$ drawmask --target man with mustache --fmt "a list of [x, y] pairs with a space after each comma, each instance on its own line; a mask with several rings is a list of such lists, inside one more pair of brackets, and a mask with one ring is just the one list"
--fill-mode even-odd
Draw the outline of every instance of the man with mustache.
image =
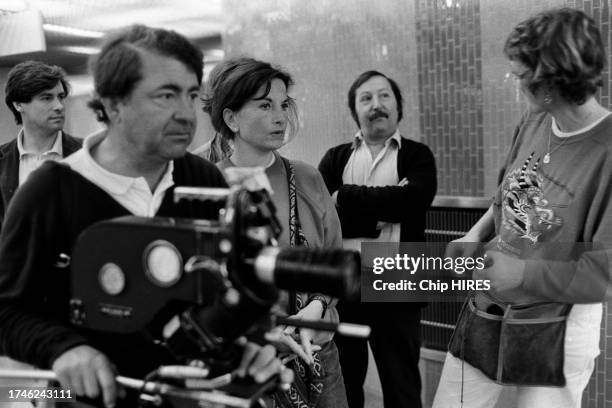
[[0, 146], [0, 226], [3, 222], [6, 209], [18, 186], [24, 183], [30, 173], [47, 160], [60, 160], [80, 148], [82, 141], [63, 132], [65, 109], [64, 102], [69, 92], [69, 87], [62, 68], [37, 61], [25, 61], [14, 66], [9, 73], [5, 89], [5, 102], [14, 115], [16, 123], [23, 126], [16, 138]]
[[[359, 128], [352, 142], [339, 145], [328, 150], [319, 164], [319, 169], [336, 204], [342, 227], [344, 248], [360, 250], [362, 241], [387, 242], [424, 242], [425, 214], [436, 192], [436, 170], [434, 157], [428, 146], [400, 136], [398, 125], [402, 118], [403, 99], [397, 83], [380, 72], [368, 71], [363, 73], [353, 82], [348, 93], [348, 103], [352, 116]], [[372, 329], [370, 343], [378, 369], [386, 408], [403, 407], [420, 407], [421, 382], [418, 367], [420, 344], [420, 304], [375, 303], [339, 303], [338, 308], [342, 320], [369, 324]], [[363, 385], [367, 370], [368, 354], [366, 341], [340, 337], [337, 342], [350, 408], [363, 408], [364, 400]]]
[[[47, 162], [32, 174], [13, 199], [0, 238], [0, 343], [9, 357], [43, 368], [51, 368], [57, 375], [61, 384], [76, 395], [102, 399], [106, 407], [136, 405], [132, 395], [117, 400], [116, 374], [142, 378], [161, 364], [175, 364], [176, 360], [169, 350], [140, 333], [123, 335], [81, 330], [69, 323], [69, 271], [60, 255], [69, 254], [78, 235], [85, 229], [96, 222], [124, 215], [211, 218], [218, 215], [214, 208], [196, 201], [173, 202], [174, 186], [222, 187], [227, 186], [220, 172], [213, 164], [186, 152], [195, 132], [197, 104], [203, 69], [203, 53], [176, 32], [136, 25], [109, 36], [91, 63], [96, 94], [89, 105], [107, 128], [86, 138], [82, 149], [61, 163]], [[272, 346], [259, 347], [248, 343], [237, 376], [250, 374], [260, 382], [283, 370]]]

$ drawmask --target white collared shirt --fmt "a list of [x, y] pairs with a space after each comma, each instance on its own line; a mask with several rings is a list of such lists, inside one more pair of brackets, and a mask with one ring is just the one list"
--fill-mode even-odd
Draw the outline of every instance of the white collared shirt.
[[24, 131], [22, 127], [17, 136], [17, 147], [19, 155], [19, 185], [22, 185], [33, 171], [37, 169], [44, 161], [51, 160], [57, 161], [61, 160], [63, 156], [62, 139], [62, 132], [58, 131], [56, 135], [55, 140], [50, 150], [40, 154], [26, 150], [23, 143]]
[[[377, 157], [373, 157], [370, 150], [364, 140], [360, 131], [355, 135], [355, 139], [353, 145], [353, 151], [344, 169], [342, 178], [343, 184], [350, 184], [372, 186], [381, 186], [398, 185], [399, 181], [399, 177], [397, 171], [397, 162], [398, 152], [401, 147], [402, 140], [398, 129], [394, 134], [385, 141], [384, 148], [378, 153]], [[371, 238], [363, 239], [357, 238], [343, 239], [343, 245], [345, 249], [360, 250], [361, 242], [365, 241], [380, 242], [399, 242], [400, 238], [400, 223], [395, 224], [380, 222], [381, 232], [378, 238]]]
[[91, 149], [106, 137], [106, 129], [86, 137], [83, 143], [83, 148], [63, 160], [64, 163], [109, 194], [114, 199], [136, 216], [151, 217], [155, 216], [162, 202], [166, 190], [174, 185], [173, 176], [173, 161], [170, 161], [160, 181], [152, 193], [147, 182], [144, 177], [129, 177], [110, 172], [98, 164], [91, 155]]

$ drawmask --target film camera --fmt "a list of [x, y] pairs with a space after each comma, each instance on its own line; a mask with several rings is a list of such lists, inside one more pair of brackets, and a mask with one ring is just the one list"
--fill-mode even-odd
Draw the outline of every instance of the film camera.
[[220, 208], [218, 220], [123, 217], [95, 224], [79, 237], [73, 252], [71, 282], [72, 297], [70, 307], [72, 323], [83, 328], [115, 333], [127, 333], [145, 330], [157, 341], [165, 343], [186, 365], [160, 368], [157, 373], [159, 382], [140, 383], [143, 401], [152, 401], [152, 405], [215, 407], [251, 407], [265, 391], [278, 385], [274, 380], [264, 385], [236, 384], [229, 375], [237, 357], [234, 340], [248, 332], [267, 330], [276, 323], [290, 324], [333, 331], [337, 329], [336, 325], [320, 322], [299, 322], [285, 319], [278, 322], [269, 312], [278, 297], [278, 289], [306, 292], [320, 292], [340, 298], [354, 295], [358, 289], [359, 256], [356, 252], [334, 249], [280, 248], [275, 241], [281, 231], [273, 203], [265, 190], [250, 191], [243, 188], [221, 189], [180, 187], [175, 189], [175, 200], [190, 199], [218, 202]]

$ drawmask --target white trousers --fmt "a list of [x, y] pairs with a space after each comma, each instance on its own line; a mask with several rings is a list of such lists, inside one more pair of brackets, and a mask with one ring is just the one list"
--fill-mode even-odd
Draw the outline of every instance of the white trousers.
[[[574, 305], [568, 317], [564, 345], [565, 349], [564, 372], [567, 384], [563, 387], [536, 387], [506, 386], [498, 384], [487, 377], [479, 370], [448, 353], [444, 365], [432, 408], [493, 408], [503, 390], [509, 388], [515, 394], [518, 408], [580, 408], [582, 393], [588, 382], [594, 367], [594, 360], [599, 354], [600, 327], [602, 316], [602, 303]], [[463, 406], [461, 402], [462, 385], [463, 387]]]

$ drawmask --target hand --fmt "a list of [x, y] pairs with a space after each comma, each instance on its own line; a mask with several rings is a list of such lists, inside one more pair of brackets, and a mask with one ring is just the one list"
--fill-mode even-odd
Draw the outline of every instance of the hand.
[[[278, 348], [280, 352], [289, 352], [294, 353], [302, 359], [306, 364], [310, 365], [315, 363], [311, 353], [321, 350], [320, 346], [311, 344], [314, 336], [314, 331], [309, 329], [301, 328], [298, 335], [293, 325], [288, 327], [278, 327], [266, 334], [266, 339], [274, 344]], [[291, 317], [303, 320], [320, 320], [323, 312], [323, 306], [319, 300], [314, 300], [296, 314]], [[294, 337], [300, 340], [301, 345], [297, 343]]]
[[[312, 342], [315, 334], [314, 330], [305, 328], [300, 328], [299, 333], [299, 339], [302, 347], [303, 353], [297, 353], [308, 365], [314, 364], [313, 353], [313, 347]], [[301, 320], [312, 321], [316, 321], [320, 320], [324, 310], [321, 302], [317, 300], [314, 300], [309, 303], [296, 314], [291, 317]], [[290, 336], [296, 332], [296, 327], [290, 326], [283, 330], [283, 333]]]
[[90, 346], [85, 345], [81, 345], [70, 349], [59, 356], [52, 364], [52, 368], [62, 386], [72, 390], [78, 395], [90, 398], [98, 398], [101, 392], [105, 406], [111, 408], [115, 406], [118, 390], [115, 380], [116, 372], [115, 368], [110, 362], [105, 355]]
[[488, 250], [485, 255], [485, 269], [482, 270], [474, 269], [474, 279], [486, 279], [490, 280], [491, 288], [498, 292], [502, 292], [521, 287], [524, 279], [525, 261], [508, 255], [502, 252], [494, 250]]
[[337, 205], [337, 201], [338, 191], [335, 191], [331, 196], [331, 198], [334, 204]]
[[444, 256], [453, 258], [462, 257], [469, 257], [474, 258], [482, 247], [482, 243], [468, 233], [464, 236], [455, 240], [451, 241], [447, 247]]
[[[283, 332], [287, 328], [279, 326], [265, 335], [266, 340], [274, 344], [274, 345], [280, 353], [294, 353], [309, 365], [313, 358], [306, 353], [302, 346], [299, 345], [293, 337], [298, 335], [293, 335]], [[317, 345], [312, 345], [311, 348], [312, 352], [320, 351], [321, 347]]]
[[242, 338], [238, 341], [244, 345], [244, 349], [241, 361], [234, 373], [239, 377], [244, 377], [248, 374], [258, 383], [262, 383], [266, 381], [274, 375], [279, 374], [281, 383], [290, 384], [293, 380], [293, 373], [290, 369], [286, 368], [276, 356], [276, 349], [271, 345], [267, 345], [263, 347], [251, 342], [247, 342], [245, 338]]

